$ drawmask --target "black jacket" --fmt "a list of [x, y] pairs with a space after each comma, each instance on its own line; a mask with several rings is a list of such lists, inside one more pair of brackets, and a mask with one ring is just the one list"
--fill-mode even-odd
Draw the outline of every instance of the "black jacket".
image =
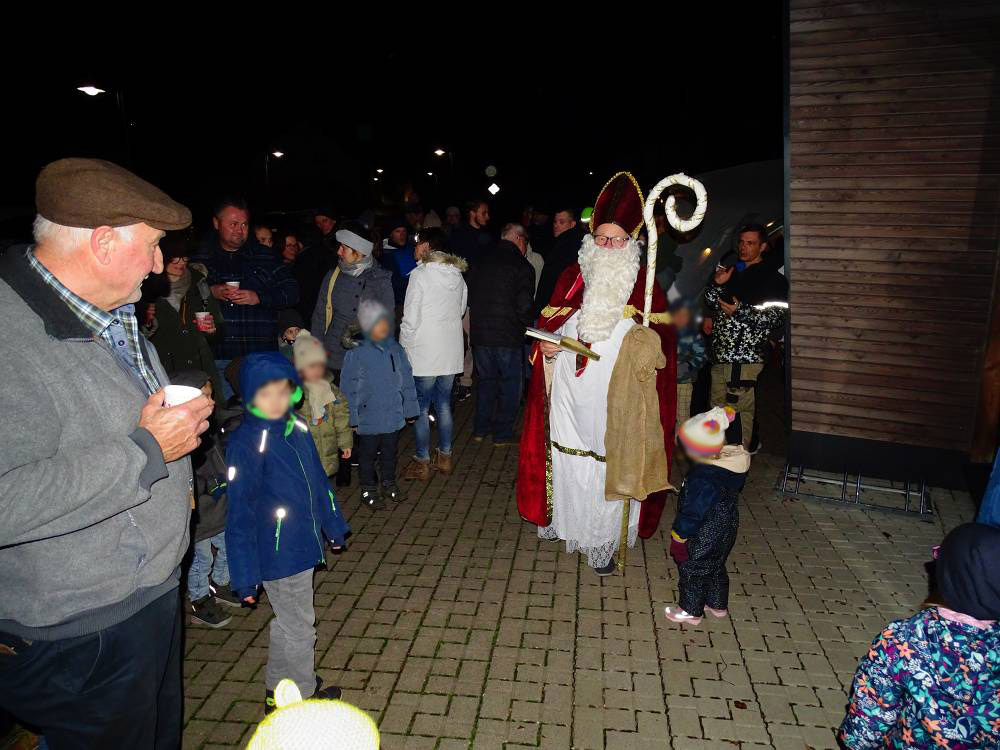
[[469, 284], [470, 324], [470, 337], [472, 346], [519, 347], [525, 342], [525, 328], [534, 322], [533, 295], [535, 276], [533, 267], [521, 254], [516, 245], [502, 239], [494, 248], [483, 253], [478, 262], [470, 271]]
[[476, 229], [466, 222], [454, 229], [450, 237], [451, 252], [463, 258], [468, 262], [470, 270], [474, 270], [476, 264], [482, 255], [488, 252], [494, 243], [493, 239], [485, 229]]
[[564, 232], [556, 238], [550, 250], [545, 256], [545, 261], [535, 296], [534, 311], [536, 316], [549, 304], [558, 280], [565, 269], [578, 261], [579, 252], [582, 241], [587, 232], [584, 224], [578, 222], [576, 226]]

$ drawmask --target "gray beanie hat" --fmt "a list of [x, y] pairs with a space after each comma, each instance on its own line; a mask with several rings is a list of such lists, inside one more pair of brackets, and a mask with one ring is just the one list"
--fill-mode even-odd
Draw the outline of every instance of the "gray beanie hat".
[[364, 299], [359, 303], [357, 315], [359, 324], [363, 333], [367, 336], [378, 321], [383, 318], [387, 318], [389, 314], [385, 307], [377, 301], [372, 299]]

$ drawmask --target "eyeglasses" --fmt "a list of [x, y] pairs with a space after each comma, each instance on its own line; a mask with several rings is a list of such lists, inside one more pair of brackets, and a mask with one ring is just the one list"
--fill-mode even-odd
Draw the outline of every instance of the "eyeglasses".
[[626, 245], [628, 238], [626, 237], [613, 237], [605, 235], [594, 235], [594, 240], [597, 245], [603, 247], [610, 247], [616, 249], [621, 249]]

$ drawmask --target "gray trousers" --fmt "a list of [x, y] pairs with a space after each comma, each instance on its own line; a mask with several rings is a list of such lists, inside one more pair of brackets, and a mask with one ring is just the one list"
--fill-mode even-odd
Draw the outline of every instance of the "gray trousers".
[[312, 696], [316, 688], [316, 678], [314, 665], [316, 640], [313, 579], [313, 568], [289, 577], [262, 582], [275, 617], [270, 624], [268, 661], [266, 669], [266, 688], [273, 691], [281, 679], [288, 678], [295, 682], [303, 698]]

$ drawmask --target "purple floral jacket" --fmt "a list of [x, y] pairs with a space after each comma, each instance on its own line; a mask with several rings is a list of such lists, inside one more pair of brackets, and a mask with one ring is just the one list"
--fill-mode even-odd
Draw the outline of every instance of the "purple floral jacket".
[[1000, 748], [1000, 623], [986, 628], [945, 619], [936, 608], [928, 608], [908, 619], [891, 622], [875, 640], [856, 672], [849, 709], [837, 736], [845, 746], [853, 750], [872, 748], [948, 748], [952, 750]]

